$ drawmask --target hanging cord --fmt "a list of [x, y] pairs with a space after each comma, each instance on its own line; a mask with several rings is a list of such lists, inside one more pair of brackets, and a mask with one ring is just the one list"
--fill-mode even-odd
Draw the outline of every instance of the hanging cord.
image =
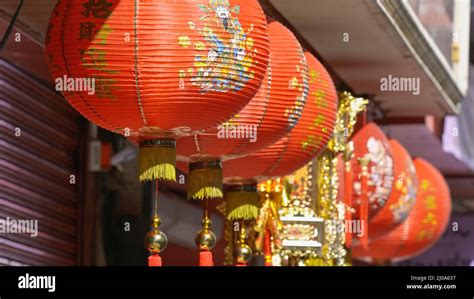
[[161, 220], [158, 216], [158, 178], [155, 181], [155, 199], [154, 214], [152, 222], [152, 228], [145, 237], [145, 245], [150, 254], [148, 258], [148, 266], [162, 266], [162, 259], [159, 254], [166, 248], [168, 242], [166, 236], [159, 228]]
[[216, 243], [216, 238], [214, 234], [211, 230], [212, 221], [209, 217], [208, 210], [208, 200], [206, 197], [204, 200], [204, 210], [202, 224], [202, 228], [196, 236], [196, 243], [200, 250], [199, 255], [199, 266], [214, 266], [213, 256], [211, 251], [214, 247]]
[[154, 208], [154, 215], [155, 217], [158, 216], [158, 195], [159, 191], [158, 186], [158, 179], [156, 179], [155, 182], [155, 191]]
[[6, 44], [8, 39], [10, 35], [13, 30], [15, 24], [19, 14], [24, 2], [24, 0], [20, 0], [20, 2], [13, 16], [11, 21], [8, 26], [2, 39], [0, 43], [0, 50], [2, 50]]

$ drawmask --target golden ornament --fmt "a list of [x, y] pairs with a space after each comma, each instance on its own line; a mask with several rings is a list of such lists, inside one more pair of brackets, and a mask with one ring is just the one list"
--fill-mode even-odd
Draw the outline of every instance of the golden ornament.
[[252, 258], [252, 251], [250, 247], [247, 244], [243, 243], [239, 243], [235, 249], [234, 255], [235, 255], [237, 265], [238, 264], [247, 264]]

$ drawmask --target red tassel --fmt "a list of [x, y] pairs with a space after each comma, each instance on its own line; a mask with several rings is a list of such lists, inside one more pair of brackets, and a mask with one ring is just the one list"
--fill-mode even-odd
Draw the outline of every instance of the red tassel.
[[248, 265], [245, 263], [238, 263], [237, 262], [236, 267], [245, 267]]
[[362, 236], [360, 240], [362, 247], [367, 250], [368, 248], [368, 211], [369, 207], [368, 188], [368, 178], [367, 174], [363, 174], [361, 178], [361, 192], [360, 217], [360, 221], [362, 221], [364, 229]]
[[271, 242], [271, 238], [270, 231], [267, 229], [265, 233], [264, 242], [264, 252], [265, 266], [272, 266], [272, 257]]
[[158, 267], [162, 266], [162, 258], [157, 254], [155, 254], [148, 257], [148, 266], [153, 267]]
[[[353, 175], [349, 165], [348, 167], [345, 167], [344, 178], [344, 202], [348, 210], [346, 210], [345, 218], [347, 222], [347, 223], [351, 223], [352, 217], [352, 213], [351, 208], [352, 210], [353, 182]], [[346, 245], [349, 249], [350, 248], [352, 244], [352, 233], [349, 229], [345, 234], [346, 241]], [[344, 163], [348, 163], [350, 162], [346, 162]]]
[[199, 266], [214, 266], [213, 257], [212, 252], [207, 250], [202, 250], [204, 251], [200, 251], [199, 258]]

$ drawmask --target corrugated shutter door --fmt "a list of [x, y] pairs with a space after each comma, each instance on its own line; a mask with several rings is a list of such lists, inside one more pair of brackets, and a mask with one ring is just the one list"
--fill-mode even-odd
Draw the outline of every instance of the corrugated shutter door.
[[[39, 84], [4, 61], [0, 59], [0, 133], [2, 137], [0, 141], [0, 219], [38, 220], [38, 237], [32, 237], [28, 234], [0, 234], [0, 264], [55, 265], [76, 265], [78, 261], [79, 186], [77, 158], [79, 146], [79, 116], [61, 96]], [[70, 184], [71, 175], [75, 175], [76, 184]], [[15, 136], [20, 129], [21, 136]]]

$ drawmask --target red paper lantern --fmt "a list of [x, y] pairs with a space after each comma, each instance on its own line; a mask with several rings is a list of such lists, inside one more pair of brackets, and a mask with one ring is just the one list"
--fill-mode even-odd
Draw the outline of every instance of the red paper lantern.
[[[257, 0], [212, 0], [178, 1], [152, 0], [147, 1], [93, 0], [59, 1], [52, 15], [46, 41], [46, 48], [50, 65], [56, 84], [71, 105], [92, 122], [108, 130], [137, 138], [147, 150], [141, 152], [141, 179], [165, 178], [174, 180], [174, 150], [176, 137], [213, 126], [226, 120], [245, 106], [255, 95], [264, 77], [268, 64], [269, 46], [265, 16]], [[160, 147], [161, 151], [150, 150], [151, 147]]]
[[279, 22], [272, 21], [268, 24], [270, 45], [270, 62], [264, 82], [255, 96], [246, 107], [230, 120], [218, 126], [203, 133], [179, 139], [177, 145], [178, 160], [188, 162], [190, 171], [188, 182], [188, 196], [197, 198], [222, 197], [222, 174], [218, 173], [220, 162], [229, 158], [243, 155], [265, 147], [273, 143], [291, 130], [299, 120], [308, 95], [308, 69], [303, 51], [297, 40], [289, 30]]
[[399, 226], [394, 230], [386, 235], [370, 243], [368, 250], [364, 250], [362, 247], [356, 246], [352, 252], [354, 258], [371, 258], [378, 261], [399, 261], [411, 258], [420, 254], [427, 250], [439, 240], [446, 229], [450, 217], [451, 209], [451, 199], [448, 185], [440, 172], [434, 166], [422, 159], [415, 159], [414, 162], [418, 179], [418, 190], [415, 204], [407, 219]]
[[244, 180], [258, 180], [275, 177], [280, 177], [292, 173], [306, 164], [323, 150], [332, 136], [337, 112], [337, 94], [330, 76], [318, 60], [307, 51], [305, 54], [310, 73], [309, 92], [308, 99], [298, 123], [289, 133], [274, 144], [258, 152], [244, 157], [223, 162], [223, 171], [226, 184]]
[[[351, 160], [352, 184], [353, 188], [352, 193], [352, 205], [355, 209], [355, 213], [354, 218], [359, 219], [364, 216], [360, 215], [361, 209], [361, 205], [368, 204], [368, 220], [372, 219], [385, 205], [390, 195], [393, 181], [393, 160], [391, 151], [386, 136], [375, 123], [369, 123], [354, 135], [351, 140], [354, 147], [354, 154]], [[367, 180], [367, 191], [363, 187], [363, 176], [361, 163], [361, 159], [368, 161], [367, 169], [368, 173]], [[368, 201], [364, 201], [363, 196], [365, 191]]]
[[391, 193], [386, 203], [377, 215], [370, 221], [368, 227], [369, 231], [368, 236], [371, 241], [387, 233], [395, 228], [403, 222], [407, 218], [415, 203], [417, 191], [418, 183], [415, 167], [409, 154], [402, 145], [395, 140], [390, 140], [389, 143], [393, 158], [394, 180]]

